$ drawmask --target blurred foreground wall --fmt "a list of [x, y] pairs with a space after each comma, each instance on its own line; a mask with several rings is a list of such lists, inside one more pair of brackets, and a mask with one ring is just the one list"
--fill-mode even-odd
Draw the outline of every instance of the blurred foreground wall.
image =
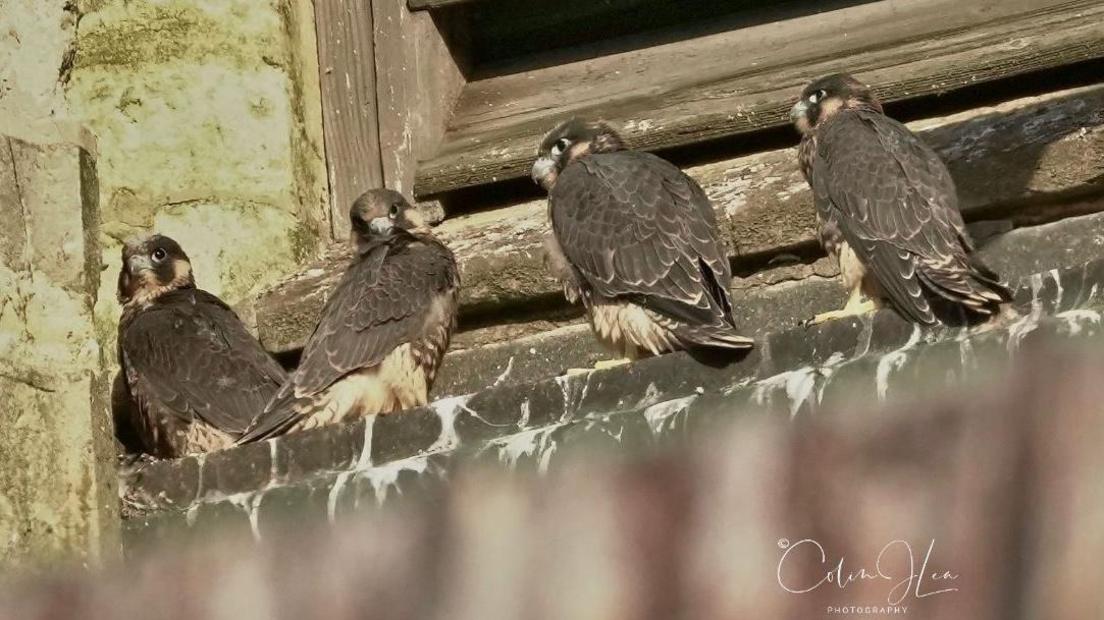
[[247, 534], [152, 547], [119, 572], [79, 574], [17, 584], [0, 597], [0, 616], [18, 618], [363, 618], [804, 618], [844, 615], [961, 619], [1099, 618], [1103, 602], [1096, 568], [1104, 548], [1104, 491], [1099, 483], [1104, 437], [1104, 354], [1098, 337], [1076, 346], [1044, 339], [1028, 342], [1013, 367], [985, 352], [978, 361], [995, 372], [944, 390], [945, 378], [933, 367], [925, 384], [940, 392], [880, 406], [860, 402], [852, 409], [823, 410], [795, 422], [768, 416], [743, 417], [708, 439], [672, 443], [628, 456], [586, 452], [563, 459], [544, 478], [464, 467], [446, 487], [415, 493], [374, 512], [342, 515], [333, 526], [291, 518], [265, 531], [258, 545]]

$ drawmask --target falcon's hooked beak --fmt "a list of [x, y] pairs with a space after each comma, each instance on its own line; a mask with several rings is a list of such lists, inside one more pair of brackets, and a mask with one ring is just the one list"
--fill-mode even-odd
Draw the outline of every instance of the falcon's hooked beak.
[[798, 100], [796, 104], [792, 107], [789, 115], [791, 122], [795, 123], [806, 117], [808, 110], [808, 102], [803, 98]]
[[810, 109], [810, 104], [805, 98], [801, 98], [797, 102], [791, 109], [790, 114], [790, 119], [799, 133], [803, 135], [808, 134], [812, 128], [812, 123], [808, 116]]
[[144, 270], [153, 270], [153, 265], [151, 259], [145, 253], [137, 253], [128, 257], [127, 262], [127, 271], [131, 274], [137, 274]]
[[394, 227], [393, 221], [387, 217], [376, 217], [369, 221], [369, 230], [372, 234], [379, 235], [386, 235], [390, 233]]
[[557, 173], [555, 160], [549, 157], [540, 157], [535, 162], [532, 168], [531, 176], [535, 183], [547, 190], [549, 190], [555, 182]]

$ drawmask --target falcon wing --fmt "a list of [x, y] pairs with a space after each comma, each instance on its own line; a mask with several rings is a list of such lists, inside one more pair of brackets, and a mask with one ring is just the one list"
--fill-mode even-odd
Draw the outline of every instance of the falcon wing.
[[446, 247], [438, 242], [409, 236], [399, 244], [378, 246], [356, 260], [348, 269], [323, 308], [319, 323], [305, 347], [298, 369], [240, 441], [245, 442], [273, 435], [290, 426], [298, 419], [299, 414], [292, 405], [296, 399], [318, 394], [349, 373], [377, 365], [398, 346], [422, 340], [435, 301], [442, 295], [451, 296], [458, 285], [459, 279], [454, 257]]
[[821, 210], [839, 225], [840, 232], [898, 310], [914, 321], [930, 324], [936, 321], [926, 292], [977, 309], [1006, 299], [1009, 294], [994, 274], [968, 255], [974, 249], [960, 214], [953, 181], [943, 162], [931, 148], [900, 123], [881, 114], [865, 111], [842, 111], [817, 138], [817, 153], [812, 159], [810, 179]]
[[625, 298], [668, 317], [693, 325], [732, 324], [731, 303], [727, 292], [732, 277], [727, 258], [716, 235], [716, 220], [711, 204], [698, 184], [670, 163], [647, 153], [623, 151], [589, 156], [563, 169], [550, 195], [552, 224], [565, 256], [593, 291], [606, 298]]
[[241, 433], [287, 378], [284, 370], [246, 330], [234, 312], [217, 298], [203, 291], [188, 290], [168, 294], [158, 303], [139, 313], [120, 331], [120, 350], [129, 388], [141, 411], [174, 415], [186, 422], [201, 421], [227, 433]]

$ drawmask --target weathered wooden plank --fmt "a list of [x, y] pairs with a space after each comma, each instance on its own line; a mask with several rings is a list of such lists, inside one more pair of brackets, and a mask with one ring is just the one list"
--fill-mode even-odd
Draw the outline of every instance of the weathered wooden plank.
[[[476, 392], [494, 386], [523, 385], [537, 378], [554, 376], [569, 368], [585, 368], [610, 355], [597, 341], [578, 308], [574, 308], [579, 314], [570, 320], [537, 320], [463, 331], [455, 338], [439, 370], [434, 387], [434, 399]], [[810, 264], [801, 263], [786, 265], [736, 280], [733, 287], [734, 317], [741, 333], [763, 343], [772, 335], [798, 327], [802, 321], [816, 314], [840, 308], [846, 301], [847, 291], [840, 279], [836, 261], [824, 257]], [[1068, 217], [1055, 222], [1009, 230], [1010, 226], [993, 226], [994, 222], [979, 222], [970, 227], [979, 243], [981, 259], [1014, 286], [1023, 285], [1030, 276], [1104, 259], [1104, 247], [1099, 242], [1104, 232], [1104, 195], [1092, 199], [1095, 213], [1078, 217]], [[1066, 303], [1080, 299], [1067, 281], [1062, 284], [1069, 289]], [[982, 236], [985, 228], [999, 228], [996, 238]]]
[[[1104, 188], [1104, 84], [1054, 93], [910, 124], [941, 152], [957, 182], [963, 211], [968, 219], [991, 218], [1028, 203], [1063, 200], [1079, 192], [1097, 192]], [[499, 322], [508, 322], [510, 305], [539, 302], [559, 292], [543, 264], [541, 240], [547, 229], [544, 201], [532, 201], [498, 210], [451, 218], [438, 227], [438, 232], [457, 254], [462, 274], [462, 311], [469, 314], [497, 309]], [[686, 171], [701, 182], [720, 213], [726, 240], [735, 256], [766, 255], [813, 243], [815, 222], [809, 192], [797, 166], [795, 149], [791, 148], [692, 167]], [[255, 304], [261, 341], [271, 350], [282, 351], [300, 347], [313, 326], [326, 294], [343, 268], [343, 258], [335, 255], [261, 296]]]
[[417, 160], [436, 150], [442, 139], [448, 117], [461, 88], [465, 82], [458, 63], [448, 48], [440, 25], [427, 13], [412, 13], [402, 2], [391, 1], [373, 2], [375, 33], [375, 66], [379, 107], [379, 136], [383, 157], [383, 178], [387, 186], [408, 195], [413, 185]]
[[631, 145], [648, 150], [678, 146], [785, 125], [793, 98], [811, 77], [847, 69], [874, 86], [883, 100], [894, 101], [940, 92], [1104, 56], [1104, 4], [1094, 0], [986, 0], [970, 3], [953, 0], [884, 0], [820, 14], [760, 25], [691, 40], [472, 82], [464, 89], [442, 145], [435, 156], [419, 165], [414, 194], [423, 196], [526, 176], [540, 136], [556, 121], [574, 115], [606, 119], [621, 124]]
[[374, 53], [372, 0], [316, 0], [315, 5], [326, 156], [330, 190], [331, 230], [334, 239], [347, 239], [349, 227], [347, 213], [350, 204], [360, 193], [382, 185], [384, 179], [377, 119], [377, 95]]

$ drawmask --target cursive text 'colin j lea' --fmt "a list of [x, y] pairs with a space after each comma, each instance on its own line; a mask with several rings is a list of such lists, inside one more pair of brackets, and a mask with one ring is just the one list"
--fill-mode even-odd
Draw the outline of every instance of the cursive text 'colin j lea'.
[[[949, 571], [929, 571], [936, 542], [931, 540], [919, 566], [911, 544], [903, 540], [894, 540], [885, 545], [878, 554], [873, 566], [848, 567], [843, 556], [833, 566], [822, 545], [814, 539], [805, 539], [792, 543], [782, 538], [777, 545], [784, 550], [778, 564], [777, 575], [778, 583], [787, 593], [800, 594], [811, 592], [826, 584], [835, 584], [840, 590], [858, 581], [885, 581], [890, 587], [887, 597], [887, 604], [898, 605], [909, 596], [920, 599], [958, 591], [958, 587], [951, 586], [960, 576]], [[819, 579], [801, 579], [794, 576], [809, 573], [793, 567], [797, 565], [807, 566], [810, 561], [816, 562], [826, 571], [819, 574]]]

